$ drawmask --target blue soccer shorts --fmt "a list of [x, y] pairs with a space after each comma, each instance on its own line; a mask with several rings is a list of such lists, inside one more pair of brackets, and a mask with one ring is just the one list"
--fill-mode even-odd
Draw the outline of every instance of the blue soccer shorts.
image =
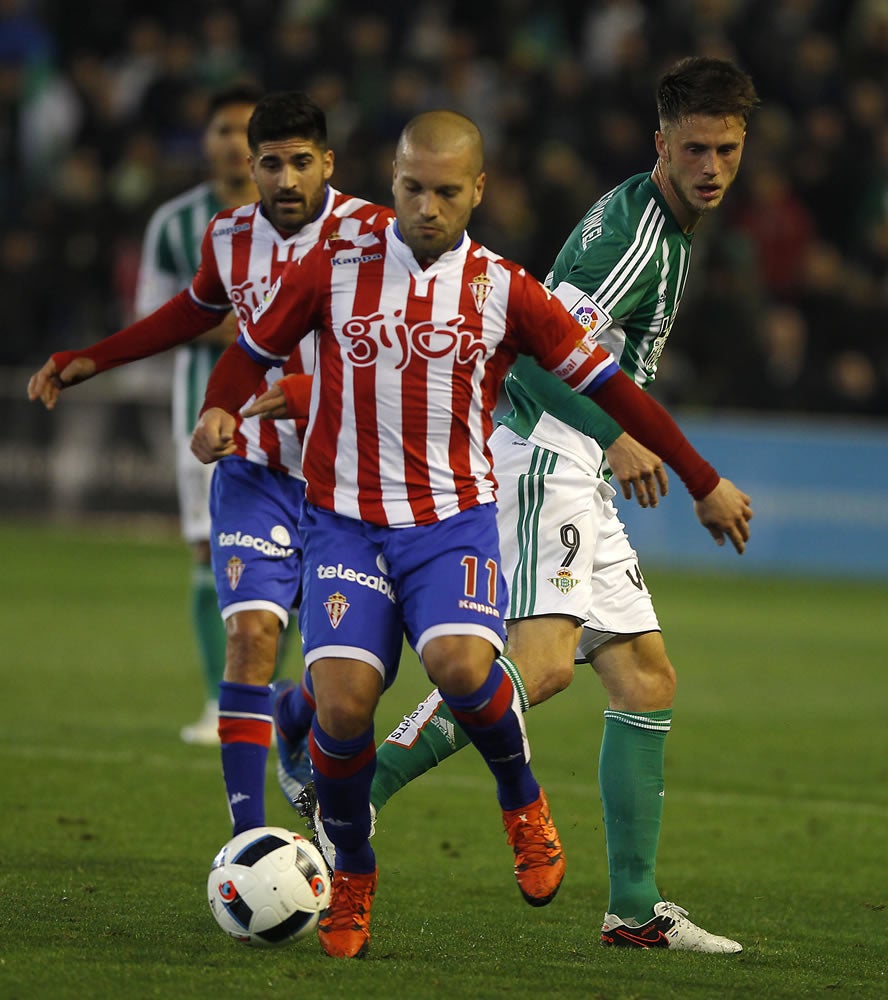
[[306, 665], [325, 657], [354, 658], [370, 664], [382, 675], [385, 687], [390, 686], [397, 673], [404, 635], [420, 657], [428, 640], [443, 635], [475, 635], [487, 639], [499, 653], [504, 646], [504, 621], [509, 598], [500, 565], [495, 503], [473, 507], [443, 521], [428, 525], [399, 528], [379, 526], [340, 516], [306, 502], [300, 526], [305, 545], [305, 594], [298, 614]]
[[276, 614], [286, 629], [291, 608], [298, 607], [301, 595], [303, 547], [298, 525], [305, 494], [305, 482], [235, 456], [217, 462], [210, 489], [211, 555], [220, 609], [223, 619], [244, 610], [267, 610]]

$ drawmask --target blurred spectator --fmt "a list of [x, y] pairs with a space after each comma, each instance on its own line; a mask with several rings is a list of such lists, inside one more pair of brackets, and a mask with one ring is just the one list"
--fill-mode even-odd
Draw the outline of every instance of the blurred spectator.
[[[725, 218], [699, 227], [695, 252], [704, 262], [682, 305], [682, 332], [657, 388], [676, 404], [792, 407], [869, 414], [884, 412], [888, 348], [881, 335], [888, 320], [888, 0], [668, 0], [597, 0], [584, 4], [541, 5], [530, 0], [398, 0], [358, 8], [341, 0], [199, 0], [188, 7], [169, 0], [94, 0], [86, 5], [47, 0], [0, 0], [0, 207], [7, 223], [0, 246], [4, 283], [31, 290], [51, 266], [64, 310], [38, 301], [19, 306], [27, 337], [14, 333], [4, 343], [3, 362], [11, 365], [44, 356], [61, 343], [89, 342], [125, 323], [131, 304], [133, 247], [153, 207], [202, 176], [201, 132], [210, 88], [246, 76], [271, 89], [305, 89], [327, 110], [338, 186], [388, 203], [392, 146], [405, 121], [418, 111], [446, 105], [474, 117], [484, 133], [490, 184], [472, 228], [543, 278], [575, 218], [617, 179], [651, 168], [650, 138], [657, 125], [650, 98], [660, 72], [677, 57], [695, 53], [729, 56], [751, 72], [764, 103], [750, 123], [743, 175], [730, 194]], [[743, 360], [764, 365], [768, 384], [784, 386], [779, 404], [747, 391]], [[834, 357], [832, 329], [843, 322], [845, 355]]]
[[802, 259], [816, 235], [815, 225], [812, 214], [790, 186], [787, 169], [764, 160], [748, 164], [742, 184], [746, 199], [735, 212], [733, 218], [737, 228], [751, 239], [757, 250], [760, 274], [766, 291], [776, 299], [790, 299], [797, 292]]

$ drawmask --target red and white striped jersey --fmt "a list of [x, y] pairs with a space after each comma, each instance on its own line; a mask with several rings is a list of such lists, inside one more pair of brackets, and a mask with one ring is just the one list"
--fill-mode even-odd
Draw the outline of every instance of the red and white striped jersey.
[[394, 227], [351, 240], [327, 241], [288, 269], [241, 330], [240, 345], [263, 364], [280, 363], [310, 331], [315, 331], [318, 352], [304, 462], [310, 502], [348, 517], [395, 527], [431, 523], [496, 497], [488, 441], [501, 380], [519, 352], [532, 355], [576, 389], [594, 388], [618, 370], [616, 364], [532, 275], [464, 235], [460, 244], [423, 270]]
[[[264, 215], [258, 202], [219, 212], [210, 221], [202, 241], [201, 262], [190, 288], [191, 297], [203, 307], [223, 311], [234, 308], [243, 323], [263, 300], [288, 263], [299, 260], [318, 243], [334, 237], [350, 238], [378, 228], [394, 216], [392, 210], [342, 193], [328, 187], [323, 209], [317, 218], [289, 237], [281, 235]], [[292, 420], [261, 421], [257, 418], [240, 419], [235, 436], [236, 454], [252, 462], [302, 478], [302, 446]], [[306, 338], [283, 367], [271, 368], [256, 394], [261, 394], [285, 373], [311, 373], [314, 367], [314, 340]]]

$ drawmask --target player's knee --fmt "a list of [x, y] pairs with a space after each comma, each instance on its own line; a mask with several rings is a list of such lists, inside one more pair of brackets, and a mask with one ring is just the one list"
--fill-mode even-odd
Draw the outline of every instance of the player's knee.
[[275, 615], [265, 612], [240, 612], [229, 617], [226, 622], [226, 657], [225, 680], [233, 682], [255, 684], [266, 684], [270, 682], [274, 672], [280, 628], [280, 623]]
[[677, 674], [672, 664], [664, 650], [661, 655], [645, 657], [637, 661], [635, 673], [635, 684], [637, 692], [644, 697], [645, 702], [665, 706], [671, 705], [674, 699], [677, 685]]
[[533, 671], [525, 681], [525, 688], [531, 705], [538, 704], [566, 689], [572, 683], [574, 676], [574, 662], [566, 660], [555, 660], [549, 664], [545, 670]]
[[336, 740], [349, 740], [354, 739], [367, 731], [373, 723], [373, 709], [361, 700], [351, 696], [347, 692], [343, 692], [331, 703], [317, 705], [318, 721], [323, 732]]
[[423, 664], [430, 679], [442, 692], [457, 695], [471, 694], [482, 685], [490, 672], [494, 657], [494, 651], [487, 641], [473, 636], [442, 636], [428, 641], [422, 652]]

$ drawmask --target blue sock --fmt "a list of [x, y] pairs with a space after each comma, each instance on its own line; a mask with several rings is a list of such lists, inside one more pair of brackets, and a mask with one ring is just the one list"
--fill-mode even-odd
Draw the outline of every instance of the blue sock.
[[497, 782], [497, 797], [502, 809], [509, 810], [520, 808], [534, 802], [539, 795], [539, 787], [529, 767], [529, 752], [521, 709], [513, 684], [498, 661], [494, 661], [487, 678], [480, 688], [471, 695], [455, 696], [440, 692], [456, 720], [482, 755]]
[[253, 828], [265, 825], [264, 799], [266, 762], [272, 733], [271, 692], [267, 685], [251, 685], [222, 681], [219, 685], [219, 730], [223, 776], [226, 788], [234, 835]]
[[300, 684], [289, 690], [281, 700], [276, 711], [276, 721], [290, 745], [297, 745], [309, 731], [316, 708], [310, 671], [305, 668]]
[[366, 732], [351, 740], [337, 740], [322, 731], [316, 717], [312, 723], [309, 742], [316, 792], [326, 832], [336, 848], [336, 869], [358, 874], [372, 873], [376, 867], [375, 855], [369, 843], [370, 825], [370, 791], [376, 760], [372, 726]]

